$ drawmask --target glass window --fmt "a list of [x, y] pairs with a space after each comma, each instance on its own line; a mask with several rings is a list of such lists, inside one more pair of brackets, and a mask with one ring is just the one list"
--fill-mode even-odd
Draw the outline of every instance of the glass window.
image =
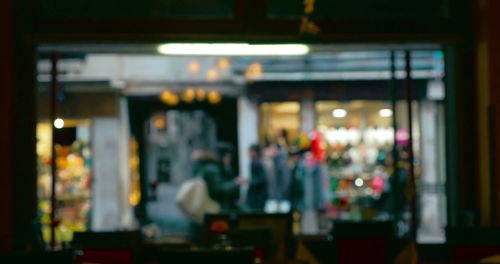
[[260, 106], [260, 140], [261, 144], [267, 144], [274, 141], [286, 139], [285, 141], [280, 143], [287, 145], [295, 138], [301, 127], [300, 112], [300, 103], [296, 102], [272, 102], [268, 103], [262, 103]]
[[329, 191], [331, 204], [329, 213], [331, 217], [338, 219], [354, 220], [389, 219], [391, 214], [391, 205], [388, 197], [390, 193], [390, 180], [392, 172], [392, 148], [394, 136], [394, 131], [392, 127], [392, 111], [389, 103], [381, 101], [352, 101], [348, 102], [330, 101], [316, 103], [316, 108], [318, 116], [317, 129], [321, 134], [324, 140], [325, 146], [327, 170], [327, 176], [330, 186]]

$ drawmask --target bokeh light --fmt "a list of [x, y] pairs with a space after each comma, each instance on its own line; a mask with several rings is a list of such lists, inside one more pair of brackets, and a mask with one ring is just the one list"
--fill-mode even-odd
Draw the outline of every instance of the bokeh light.
[[198, 88], [196, 91], [196, 96], [198, 101], [200, 101], [200, 102], [205, 100], [207, 95], [206, 91], [202, 88]]
[[215, 69], [211, 69], [207, 71], [206, 76], [208, 82], [213, 82], [217, 81], [218, 77], [218, 73]]
[[199, 73], [200, 69], [200, 63], [194, 60], [192, 61], [190, 61], [188, 65], [188, 69], [189, 73], [194, 74], [195, 74]]
[[182, 96], [183, 101], [188, 102], [186, 103], [191, 103], [195, 100], [196, 96], [196, 92], [194, 88], [190, 87], [188, 87], [184, 92]]
[[210, 91], [208, 94], [208, 99], [209, 103], [214, 104], [215, 104], [219, 103], [222, 99], [222, 98], [219, 92], [217, 91]]

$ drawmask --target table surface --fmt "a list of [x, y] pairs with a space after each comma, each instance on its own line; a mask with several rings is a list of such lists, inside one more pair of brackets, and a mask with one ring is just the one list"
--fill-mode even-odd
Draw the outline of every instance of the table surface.
[[480, 263], [496, 263], [500, 264], [500, 255], [496, 255], [492, 256], [485, 258], [480, 261]]

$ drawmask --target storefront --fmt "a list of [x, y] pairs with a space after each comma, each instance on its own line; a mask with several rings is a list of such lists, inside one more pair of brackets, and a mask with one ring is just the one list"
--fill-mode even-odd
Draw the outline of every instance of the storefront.
[[[62, 58], [58, 61], [58, 88], [54, 97], [50, 87], [51, 60], [44, 57], [38, 61], [39, 79], [38, 99], [40, 103], [39, 149], [38, 158], [46, 163], [38, 175], [43, 193], [39, 193], [41, 203], [40, 208], [46, 242], [50, 241], [50, 228], [51, 166], [50, 162], [52, 126], [56, 135], [64, 134], [66, 138], [63, 146], [56, 140], [56, 149], [73, 150], [85, 136], [87, 159], [84, 178], [81, 174], [70, 176], [78, 186], [86, 186], [85, 212], [79, 213], [78, 226], [69, 223], [75, 216], [64, 213], [71, 210], [78, 211], [82, 205], [74, 201], [81, 190], [72, 188], [69, 194], [59, 186], [65, 184], [67, 176], [56, 178], [56, 199], [57, 213], [54, 221], [63, 221], [55, 226], [58, 245], [71, 241], [73, 232], [129, 230], [142, 228], [146, 230], [152, 225], [158, 228], [159, 232], [144, 232], [155, 238], [162, 236], [185, 236], [189, 222], [175, 205], [175, 196], [181, 183], [192, 176], [192, 153], [197, 150], [215, 150], [219, 143], [230, 144], [234, 156], [231, 166], [237, 175], [238, 169], [237, 98], [240, 94], [240, 85], [233, 83], [229, 69], [231, 61], [224, 57], [169, 57], [158, 54], [144, 55], [121, 53], [102, 53], [93, 51], [83, 55], [75, 55]], [[81, 171], [77, 163], [64, 163], [66, 155], [74, 161], [75, 154], [69, 155], [65, 152], [56, 165], [56, 173], [66, 175], [66, 171]], [[55, 99], [57, 120], [51, 127], [48, 120], [51, 98]], [[157, 65], [167, 65], [163, 69]]]
[[[321, 75], [332, 80], [312, 80], [301, 82], [294, 82], [279, 80], [267, 80], [249, 85], [249, 95], [259, 101], [259, 140], [262, 147], [278, 143], [289, 153], [290, 168], [293, 172], [310, 151], [321, 166], [321, 185], [323, 204], [316, 208], [324, 212], [319, 218], [355, 221], [382, 220], [392, 219], [400, 222], [400, 232], [407, 233], [411, 218], [411, 185], [409, 181], [409, 129], [408, 105], [404, 98], [404, 82], [397, 80], [392, 82], [387, 71], [390, 67], [376, 69], [377, 65], [391, 66], [389, 56], [374, 52], [354, 53], [345, 56], [355, 56], [357, 60], [337, 60], [336, 69]], [[418, 240], [424, 243], [444, 242], [444, 228], [446, 224], [445, 165], [444, 129], [444, 88], [439, 76], [442, 76], [442, 55], [439, 51], [413, 52], [413, 74], [412, 127], [414, 174], [419, 199], [415, 204], [419, 217]], [[396, 79], [402, 78], [404, 61], [396, 55]], [[391, 85], [395, 85], [396, 95], [391, 95]], [[311, 61], [309, 68], [319, 67]], [[394, 106], [391, 102], [391, 96], [395, 96]], [[328, 68], [323, 60], [322, 69]], [[319, 226], [325, 225], [319, 220]], [[385, 65], [379, 60], [386, 60]]]
[[[37, 126], [37, 156], [38, 170], [37, 183], [38, 205], [37, 211], [43, 239], [49, 246], [51, 241], [51, 223], [55, 223], [55, 243], [58, 248], [67, 247], [72, 240], [74, 232], [114, 230], [120, 228], [130, 228], [133, 223], [131, 207], [133, 192], [120, 192], [121, 189], [133, 185], [133, 171], [128, 169], [129, 157], [129, 144], [122, 126], [127, 125], [121, 120], [128, 120], [128, 116], [123, 116], [119, 95], [105, 83], [61, 82], [56, 99], [56, 118], [54, 122], [50, 121], [51, 112], [49, 111], [52, 98], [48, 83], [44, 81], [44, 68], [47, 62], [42, 59], [39, 63], [40, 68], [38, 97], [39, 101], [39, 118]], [[55, 196], [56, 213], [52, 215], [52, 200]], [[52, 172], [55, 172], [55, 191], [52, 190]], [[53, 144], [54, 142], [55, 160], [52, 164]]]
[[[65, 124], [55, 132], [69, 131], [73, 140], [57, 147], [60, 157], [56, 190], [62, 222], [57, 231], [60, 241], [70, 241], [72, 231], [106, 231], [141, 228], [152, 238], [167, 236], [187, 236], [190, 222], [175, 204], [176, 194], [182, 183], [192, 177], [193, 153], [198, 150], [215, 151], [221, 142], [232, 147], [231, 179], [251, 178], [249, 148], [256, 143], [260, 143], [268, 178], [266, 212], [295, 212], [301, 215], [302, 228], [296, 228], [295, 233], [320, 234], [328, 233], [334, 220], [362, 221], [373, 220], [394, 220], [398, 222], [400, 235], [408, 235], [412, 212], [409, 173], [409, 116], [405, 95], [404, 46], [392, 46], [393, 50], [385, 50], [373, 45], [348, 49], [331, 45], [298, 45], [307, 48], [307, 52], [300, 55], [250, 56], [141, 55], [125, 53], [103, 53], [110, 48], [105, 47], [76, 58], [63, 59], [60, 63], [62, 84], [56, 97], [58, 115]], [[446, 215], [445, 195], [444, 142], [444, 121], [443, 54], [438, 45], [424, 45], [410, 53], [413, 79], [412, 129], [415, 176], [420, 197], [418, 203], [421, 242], [442, 242]], [[41, 114], [39, 158], [46, 163], [50, 158], [47, 124], [49, 98], [48, 85], [50, 67], [46, 59], [39, 62], [41, 86], [40, 91]], [[50, 166], [40, 169], [40, 208], [45, 226], [50, 209], [46, 199], [50, 185]], [[286, 180], [281, 184], [274, 173], [274, 146], [278, 147]], [[236, 208], [247, 210], [247, 186], [241, 185], [239, 199], [232, 201]], [[71, 45], [62, 48], [48, 45], [41, 50], [72, 50]], [[150, 50], [153, 45], [136, 45], [139, 50]], [[112, 202], [94, 204], [103, 199]]]

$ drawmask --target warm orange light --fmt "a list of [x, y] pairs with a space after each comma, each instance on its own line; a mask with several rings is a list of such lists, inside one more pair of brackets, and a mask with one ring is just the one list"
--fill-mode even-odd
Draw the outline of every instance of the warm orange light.
[[218, 73], [215, 69], [211, 69], [207, 71], [206, 76], [208, 82], [213, 82], [217, 81], [218, 77]]
[[255, 80], [261, 78], [264, 71], [261, 63], [257, 61], [255, 61], [250, 64], [246, 70], [245, 69], [244, 75], [247, 80]]
[[179, 98], [177, 94], [173, 94], [173, 95], [170, 99], [169, 104], [172, 105], [177, 105], [179, 102]]
[[167, 90], [163, 91], [160, 95], [160, 101], [161, 99], [164, 103], [165, 102], [169, 99], [172, 94], [173, 93]]
[[179, 99], [178, 95], [170, 91], [166, 90], [167, 91], [162, 92], [160, 96], [160, 100], [166, 104], [171, 105], [176, 105], [179, 103]]
[[229, 59], [227, 58], [220, 58], [217, 63], [217, 67], [221, 70], [225, 70], [229, 69], [231, 63]]
[[200, 70], [200, 65], [197, 61], [193, 60], [194, 61], [190, 61], [188, 65], [188, 71], [192, 74], [197, 74]]
[[208, 94], [208, 99], [209, 103], [214, 104], [215, 104], [219, 103], [222, 99], [220, 93], [217, 91], [210, 91]]
[[138, 141], [133, 137], [130, 138], [129, 151], [129, 163], [131, 175], [130, 182], [129, 202], [131, 206], [137, 206], [141, 199], [140, 177], [139, 170], [139, 165], [140, 163], [138, 153]]
[[207, 95], [206, 91], [202, 88], [198, 88], [200, 89], [197, 89], [196, 93], [197, 99], [198, 101], [202, 101], [205, 100], [205, 99]]
[[185, 102], [189, 103], [193, 102], [196, 97], [196, 93], [194, 89], [190, 87], [186, 89], [183, 94], [182, 97]]
[[166, 121], [164, 116], [163, 115], [159, 115], [155, 117], [154, 121], [154, 125], [157, 130], [161, 130], [165, 129], [166, 125]]

